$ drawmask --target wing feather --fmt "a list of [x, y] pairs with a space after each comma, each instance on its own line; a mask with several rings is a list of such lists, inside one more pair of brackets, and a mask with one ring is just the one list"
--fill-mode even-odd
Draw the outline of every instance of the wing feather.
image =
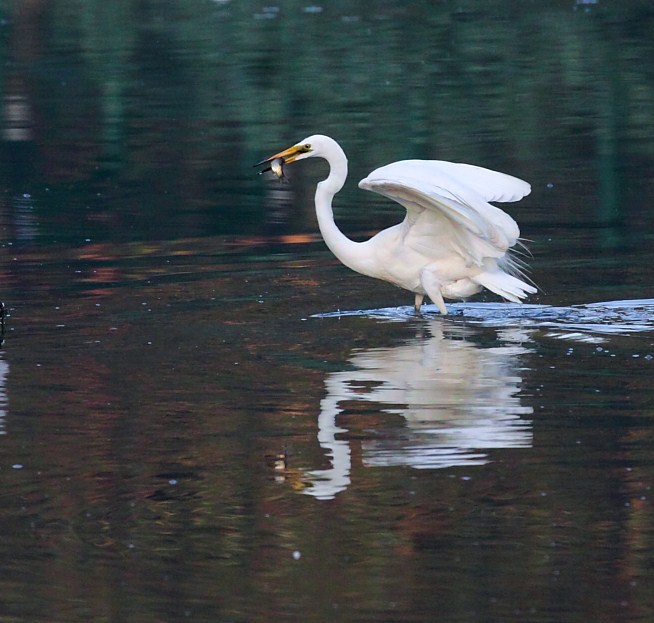
[[502, 210], [487, 202], [492, 201], [516, 201], [530, 193], [530, 184], [512, 176], [471, 165], [440, 161], [408, 160], [393, 163], [377, 169], [359, 183], [360, 188], [378, 193], [399, 203], [406, 208], [408, 222], [416, 230], [413, 234], [417, 242], [422, 238], [427, 241], [429, 234], [421, 235], [421, 229], [432, 229], [431, 224], [438, 226], [438, 221], [447, 221], [450, 247], [469, 261], [480, 265], [484, 257], [500, 257], [518, 241], [520, 231], [515, 220]]

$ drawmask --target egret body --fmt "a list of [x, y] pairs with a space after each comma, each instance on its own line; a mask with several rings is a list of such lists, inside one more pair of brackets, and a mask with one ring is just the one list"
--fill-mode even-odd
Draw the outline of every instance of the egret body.
[[526, 281], [521, 269], [522, 262], [512, 257], [510, 249], [519, 242], [518, 224], [505, 212], [488, 202], [514, 202], [529, 194], [531, 188], [527, 182], [505, 174], [472, 165], [430, 160], [409, 160], [396, 162], [376, 169], [358, 184], [360, 188], [377, 192], [400, 203], [407, 211], [402, 223], [381, 231], [365, 242], [354, 242], [341, 232], [333, 219], [332, 199], [344, 185], [348, 172], [346, 155], [336, 141], [324, 135], [313, 135], [258, 164], [275, 163], [279, 177], [284, 165], [306, 158], [320, 157], [328, 162], [330, 168], [328, 177], [317, 184], [315, 196], [315, 208], [322, 237], [333, 254], [344, 264], [356, 272], [392, 283], [415, 294], [415, 306], [418, 311], [426, 294], [444, 315], [448, 313], [443, 299], [463, 299], [480, 291], [484, 287], [509, 301], [518, 302], [537, 289]]

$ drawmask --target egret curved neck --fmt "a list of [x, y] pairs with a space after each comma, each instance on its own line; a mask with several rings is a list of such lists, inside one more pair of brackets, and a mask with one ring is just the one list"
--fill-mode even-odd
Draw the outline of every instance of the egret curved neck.
[[330, 161], [331, 168], [329, 176], [317, 185], [315, 197], [316, 213], [320, 230], [324, 241], [335, 256], [348, 267], [358, 272], [365, 272], [362, 254], [362, 245], [346, 237], [339, 229], [334, 221], [332, 205], [332, 200], [335, 194], [343, 187], [347, 174], [347, 162], [344, 156], [342, 160], [335, 162]]

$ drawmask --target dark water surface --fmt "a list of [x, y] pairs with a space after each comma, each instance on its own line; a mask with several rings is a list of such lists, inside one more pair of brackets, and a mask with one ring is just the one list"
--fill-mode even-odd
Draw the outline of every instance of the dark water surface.
[[[644, 622], [654, 620], [654, 226], [652, 218], [654, 147], [654, 12], [647, 2], [453, 2], [305, 3], [17, 0], [0, 8], [0, 82], [3, 94], [0, 182], [0, 298], [7, 307], [0, 376], [0, 622], [176, 621], [435, 621]], [[450, 306], [450, 316], [412, 313], [410, 294], [352, 273], [330, 256], [317, 233], [311, 193], [325, 166], [312, 162], [289, 167], [289, 184], [256, 175], [252, 163], [316, 131], [337, 137], [349, 154], [352, 179], [335, 202], [339, 225], [357, 240], [400, 219], [402, 211], [355, 185], [373, 167], [409, 156], [461, 160], [513, 173], [532, 182], [533, 195], [509, 208], [530, 241], [532, 277], [542, 290], [523, 307], [500, 303], [490, 294]]]

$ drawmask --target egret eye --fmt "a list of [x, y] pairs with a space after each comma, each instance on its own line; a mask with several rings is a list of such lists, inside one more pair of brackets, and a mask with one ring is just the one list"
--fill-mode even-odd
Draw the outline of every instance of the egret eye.
[[307, 144], [304, 145], [304, 147], [306, 150], [310, 150], [311, 149], [311, 145], [307, 143]]

